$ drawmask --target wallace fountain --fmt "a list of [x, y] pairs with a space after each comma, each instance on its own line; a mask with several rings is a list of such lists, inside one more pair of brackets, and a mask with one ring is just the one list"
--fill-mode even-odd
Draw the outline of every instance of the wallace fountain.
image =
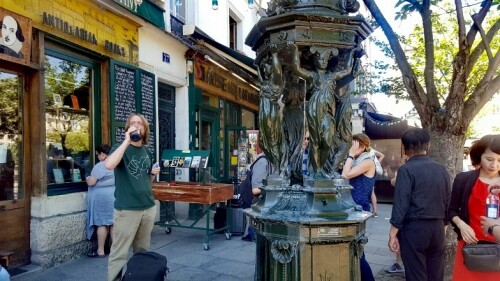
[[[275, 172], [266, 179], [257, 203], [245, 211], [257, 235], [257, 252], [255, 280], [268, 281], [276, 280], [325, 281], [360, 280], [359, 260], [366, 242], [365, 225], [370, 213], [362, 211], [352, 200], [348, 181], [340, 177], [339, 171], [351, 145], [351, 110], [349, 84], [355, 79], [359, 66], [359, 60], [364, 54], [361, 44], [373, 30], [361, 15], [350, 15], [358, 12], [359, 4], [357, 0], [271, 0], [268, 4], [267, 17], [263, 17], [254, 27], [245, 41], [257, 54], [255, 61], [260, 80], [259, 139], [261, 147], [275, 168]], [[303, 178], [301, 145], [306, 131], [310, 134], [309, 155], [309, 174]]]

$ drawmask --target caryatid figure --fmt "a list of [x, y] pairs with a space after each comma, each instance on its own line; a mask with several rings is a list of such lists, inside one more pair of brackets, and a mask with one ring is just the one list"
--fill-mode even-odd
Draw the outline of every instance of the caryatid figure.
[[260, 146], [275, 168], [275, 172], [279, 173], [283, 171], [282, 163], [283, 161], [283, 155], [282, 142], [283, 138], [282, 123], [282, 118], [280, 110], [280, 106], [278, 102], [282, 94], [284, 86], [284, 81], [282, 73], [282, 67], [279, 61], [276, 48], [271, 47], [271, 52], [261, 60], [257, 69], [260, 85], [259, 123], [260, 130], [259, 135]]
[[297, 75], [306, 80], [310, 97], [306, 106], [306, 116], [310, 135], [309, 154], [309, 159], [315, 174], [313, 178], [322, 178], [327, 177], [323, 167], [329, 155], [331, 146], [334, 145], [334, 139], [336, 131], [335, 115], [336, 111], [335, 97], [336, 81], [350, 74], [352, 70], [352, 64], [353, 60], [352, 53], [354, 49], [350, 51], [347, 62], [343, 69], [334, 72], [329, 66], [330, 61], [338, 56], [339, 52], [337, 48], [309, 47], [308, 51], [313, 63], [313, 69], [309, 70], [302, 67], [300, 63], [300, 52], [298, 46], [293, 45], [293, 56], [292, 67]]

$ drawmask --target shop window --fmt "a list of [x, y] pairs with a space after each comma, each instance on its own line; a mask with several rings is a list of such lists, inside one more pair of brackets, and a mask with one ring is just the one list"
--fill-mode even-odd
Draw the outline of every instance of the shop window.
[[45, 59], [45, 111], [47, 166], [47, 185], [48, 195], [54, 195], [77, 191], [86, 190], [85, 177], [90, 174], [91, 166], [90, 148], [91, 132], [90, 112], [92, 91], [92, 68], [73, 61], [47, 55]]
[[21, 181], [22, 169], [21, 171], [23, 157], [22, 144], [23, 140], [22, 123], [22, 78], [17, 75], [0, 71], [0, 201], [7, 200], [15, 200], [24, 198], [24, 190]]

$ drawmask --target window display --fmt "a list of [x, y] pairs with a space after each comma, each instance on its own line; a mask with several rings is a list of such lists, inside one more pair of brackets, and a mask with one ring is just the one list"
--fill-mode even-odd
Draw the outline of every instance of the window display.
[[46, 54], [45, 61], [45, 94], [47, 163], [47, 178], [48, 190], [60, 188], [66, 185], [76, 183], [86, 187], [84, 179], [91, 171], [90, 147], [91, 129], [89, 108], [92, 94], [91, 76], [92, 69], [81, 64], [52, 56]]
[[20, 77], [16, 75], [0, 71], [0, 201], [5, 200], [13, 200], [20, 199], [24, 197], [23, 185], [21, 184], [22, 150], [22, 118], [21, 114], [22, 110], [22, 82]]

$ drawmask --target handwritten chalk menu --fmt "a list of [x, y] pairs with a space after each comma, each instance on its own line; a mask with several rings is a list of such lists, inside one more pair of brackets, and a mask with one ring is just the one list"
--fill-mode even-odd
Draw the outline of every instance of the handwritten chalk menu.
[[149, 138], [148, 139], [149, 141], [147, 146], [150, 150], [154, 156], [156, 156], [155, 141], [154, 132], [150, 132]]
[[135, 81], [135, 70], [114, 63], [114, 92], [115, 96], [114, 103], [114, 111], [115, 113], [114, 120], [121, 122], [125, 122], [129, 114], [136, 111]]
[[140, 75], [141, 93], [141, 109], [142, 113], [149, 122], [151, 127], [154, 127], [155, 105], [154, 99], [155, 89], [155, 81], [154, 76], [148, 74], [142, 71]]
[[125, 131], [123, 127], [117, 127], [115, 130], [115, 143], [122, 143], [125, 138]]
[[132, 113], [140, 113], [148, 120], [149, 124], [150, 133], [148, 146], [155, 156], [156, 141], [155, 133], [156, 127], [156, 105], [155, 101], [156, 85], [155, 74], [143, 70], [111, 59], [110, 70], [111, 68], [111, 81], [110, 85], [111, 97], [110, 108], [111, 106], [111, 135], [113, 144], [123, 142], [125, 135], [124, 127], [128, 116]]

